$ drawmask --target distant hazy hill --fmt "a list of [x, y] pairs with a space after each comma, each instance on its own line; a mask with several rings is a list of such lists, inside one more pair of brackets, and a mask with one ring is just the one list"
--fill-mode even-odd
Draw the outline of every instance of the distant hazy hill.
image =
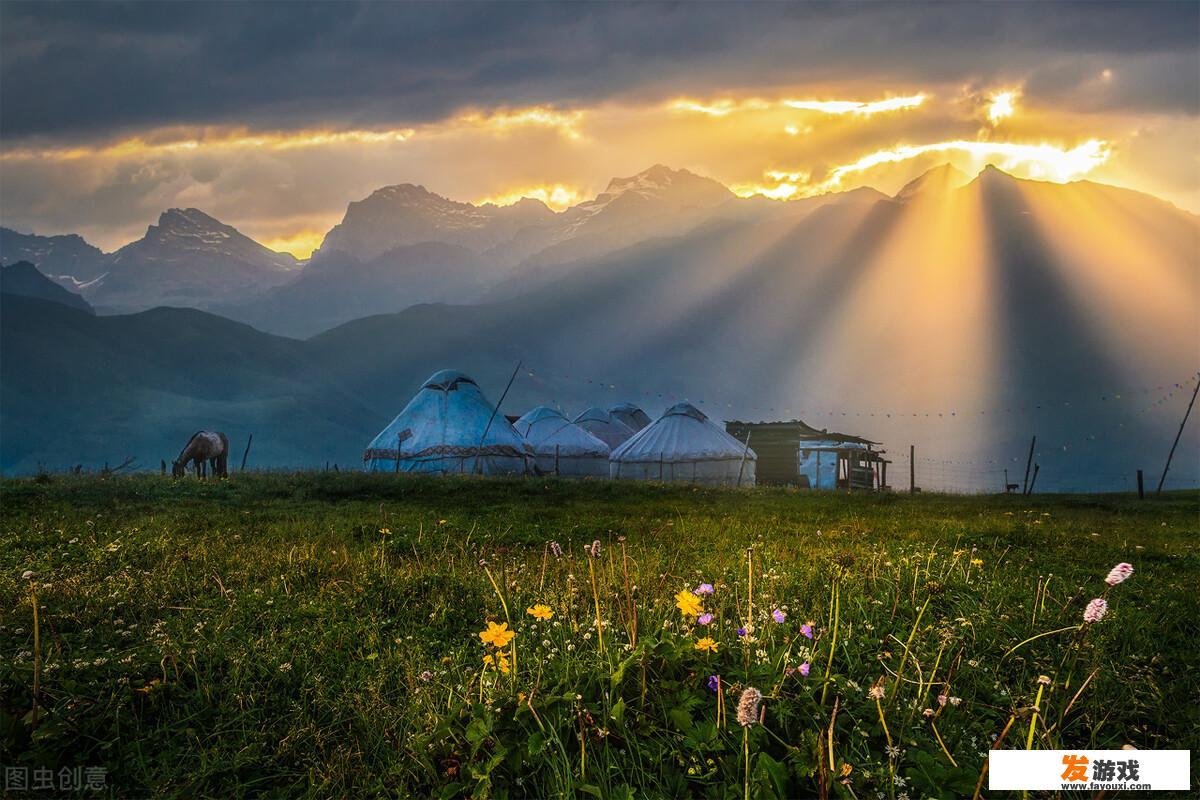
[[69, 291], [45, 276], [31, 263], [26, 260], [0, 268], [0, 293], [45, 300], [61, 304], [90, 314], [95, 312], [81, 296]]

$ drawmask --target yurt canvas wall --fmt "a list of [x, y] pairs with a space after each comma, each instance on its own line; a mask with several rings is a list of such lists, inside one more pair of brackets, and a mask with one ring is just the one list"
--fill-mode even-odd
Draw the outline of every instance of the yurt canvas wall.
[[503, 415], [498, 413], [469, 376], [453, 370], [442, 370], [431, 376], [403, 410], [370, 444], [364, 454], [365, 470], [380, 472], [414, 472], [498, 475], [505, 474], [525, 475], [529, 453], [526, 443]]
[[569, 477], [593, 477], [608, 479], [608, 461], [611, 450], [609, 446], [570, 421], [558, 411], [545, 406], [540, 406], [528, 412], [516, 421], [514, 427], [531, 448], [538, 472], [542, 474]]
[[708, 485], [755, 486], [756, 454], [743, 443], [736, 440], [689, 403], [680, 403], [615, 450], [610, 457], [610, 477], [617, 479], [633, 479], [659, 481], [679, 481]]

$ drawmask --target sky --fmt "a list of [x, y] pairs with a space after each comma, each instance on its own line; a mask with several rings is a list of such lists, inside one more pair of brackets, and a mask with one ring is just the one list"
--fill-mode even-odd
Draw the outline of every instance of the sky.
[[531, 195], [559, 210], [601, 192], [609, 180], [661, 163], [717, 178], [741, 195], [761, 194], [783, 200], [870, 185], [889, 193], [930, 167], [947, 161], [972, 173], [991, 162], [1018, 176], [1057, 181], [1088, 179], [1151, 193], [1192, 212], [1200, 212], [1200, 3], [1181, 3], [596, 3], [7, 3], [0, 4], [0, 224], [29, 233], [78, 233], [107, 251], [137, 238], [168, 207], [198, 207], [273, 248], [306, 256], [353, 202], [390, 183], [416, 183], [459, 201], [507, 203]]

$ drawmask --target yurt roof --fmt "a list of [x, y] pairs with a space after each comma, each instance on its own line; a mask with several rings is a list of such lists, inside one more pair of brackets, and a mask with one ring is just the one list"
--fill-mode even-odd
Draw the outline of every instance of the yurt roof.
[[551, 454], [557, 451], [559, 455], [569, 457], [590, 456], [607, 458], [611, 449], [606, 443], [570, 421], [560, 412], [546, 406], [539, 406], [526, 413], [514, 425], [515, 430], [523, 436], [535, 452]]
[[503, 415], [497, 413], [473, 379], [457, 370], [443, 370], [433, 374], [394, 420], [372, 441], [364, 455], [364, 459], [409, 459], [445, 456], [507, 455], [520, 457], [528, 453], [527, 445]]
[[756, 454], [713, 422], [700, 410], [686, 402], [671, 407], [658, 419], [613, 451], [611, 458], [615, 461], [636, 462], [661, 460], [665, 462], [740, 459], [744, 455], [747, 461], [757, 460]]
[[628, 425], [631, 420], [635, 425], [631, 425], [635, 430], [639, 430], [650, 424], [652, 421], [648, 414], [642, 409], [632, 403], [626, 402], [611, 405], [608, 410], [615, 417]]

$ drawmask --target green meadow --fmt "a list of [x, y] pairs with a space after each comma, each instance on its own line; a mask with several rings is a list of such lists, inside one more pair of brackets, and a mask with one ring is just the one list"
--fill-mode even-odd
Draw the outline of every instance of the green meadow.
[[[436, 797], [957, 798], [989, 795], [984, 769], [988, 748], [1188, 748], [1200, 752], [1200, 602], [1200, 495], [977, 497], [699, 489], [683, 486], [304, 473], [236, 475], [225, 481], [173, 480], [157, 476], [43, 478], [0, 481], [0, 765], [30, 768], [103, 767], [103, 797]], [[1133, 576], [1112, 587], [1104, 579], [1120, 561], [1133, 565]], [[1097, 597], [1108, 604], [1102, 619], [1085, 623], [1084, 610]]]

